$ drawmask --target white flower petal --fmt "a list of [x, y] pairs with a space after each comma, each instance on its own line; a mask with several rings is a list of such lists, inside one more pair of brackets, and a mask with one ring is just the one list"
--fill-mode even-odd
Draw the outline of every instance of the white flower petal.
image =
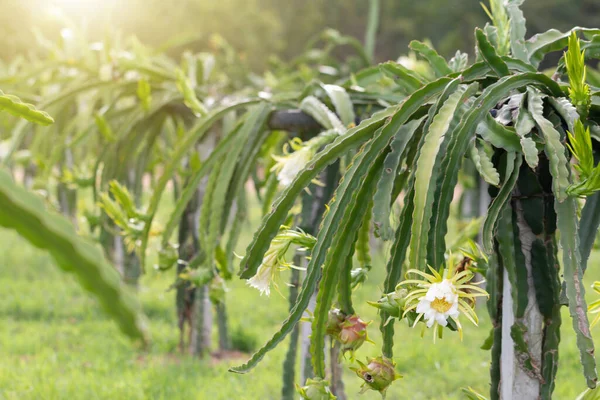
[[259, 290], [261, 295], [266, 294], [268, 297], [270, 294], [270, 285], [273, 275], [273, 268], [271, 267], [265, 266], [265, 264], [261, 264], [258, 269], [256, 274], [251, 278], [247, 280], [248, 285]]
[[435, 319], [439, 325], [443, 326], [443, 327], [447, 326], [447, 319], [444, 315], [440, 313], [436, 313]]
[[424, 312], [424, 316], [428, 319], [430, 318], [434, 318], [436, 313], [437, 313], [433, 308], [429, 308]]
[[429, 320], [428, 318], [426, 324], [428, 328], [431, 328], [433, 325], [435, 321], [435, 318], [430, 318]]
[[453, 303], [451, 308], [450, 309], [446, 314], [448, 316], [454, 317], [458, 317], [459, 315], [458, 302], [454, 302], [456, 303]]
[[266, 294], [266, 296], [270, 296], [270, 283], [268, 282], [261, 281], [257, 279], [254, 279], [257, 277], [254, 277], [247, 280], [248, 285], [249, 285], [254, 288], [259, 290], [261, 295]]
[[416, 310], [417, 313], [424, 313], [431, 309], [430, 302], [425, 298], [421, 298], [421, 299], [418, 304]]
[[438, 298], [439, 294], [436, 289], [432, 284], [432, 286], [428, 291], [425, 296], [425, 299], [430, 302], [434, 301], [437, 296]]

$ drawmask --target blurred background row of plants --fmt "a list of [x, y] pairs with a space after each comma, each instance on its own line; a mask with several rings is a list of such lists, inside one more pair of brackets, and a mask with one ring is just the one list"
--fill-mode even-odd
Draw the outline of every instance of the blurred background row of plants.
[[[235, 48], [254, 70], [263, 70], [274, 55], [286, 60], [300, 54], [315, 35], [326, 28], [333, 28], [346, 35], [362, 38], [367, 24], [368, 1], [362, 0], [209, 0], [179, 0], [175, 2], [156, 0], [107, 0], [100, 2], [89, 2], [73, 0], [2, 0], [0, 4], [0, 24], [5, 34], [0, 37], [0, 60], [11, 60], [28, 52], [36, 54], [40, 47], [32, 45], [40, 34], [51, 40], [58, 40], [64, 24], [56, 15], [59, 9], [72, 19], [83, 22], [91, 40], [103, 40], [107, 35], [108, 28], [120, 30], [126, 35], [135, 34], [139, 40], [153, 48], [158, 48], [179, 41], [183, 45], [171, 47], [170, 51], [174, 57], [185, 48], [191, 51], [203, 51], [214, 42], [214, 36], [219, 35]], [[375, 59], [379, 61], [394, 59], [404, 53], [410, 40], [428, 38], [442, 56], [449, 57], [458, 49], [472, 53], [473, 43], [472, 27], [485, 25], [487, 21], [478, 0], [431, 0], [425, 1], [403, 0], [382, 0], [381, 5], [381, 18]], [[574, 26], [593, 26], [598, 22], [594, 20], [600, 9], [600, 4], [594, 0], [549, 0], [524, 2], [522, 8], [527, 18], [529, 36], [553, 28], [564, 31]]]

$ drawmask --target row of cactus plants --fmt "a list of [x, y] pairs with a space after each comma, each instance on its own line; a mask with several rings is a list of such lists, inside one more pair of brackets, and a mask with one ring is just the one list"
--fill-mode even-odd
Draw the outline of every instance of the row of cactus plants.
[[[409, 48], [422, 60], [418, 69], [391, 61], [372, 67], [373, 27], [367, 35], [367, 52], [352, 39], [330, 30], [319, 36], [323, 48], [309, 51], [289, 64], [277, 64], [265, 77], [239, 73], [241, 66], [225, 43], [215, 37], [222, 58], [208, 54], [186, 55], [179, 65], [132, 40], [125, 47], [115, 40], [112, 48], [87, 43], [65, 30], [63, 46], [48, 48], [52, 56], [31, 70], [16, 64], [4, 81], [18, 91], [26, 77], [37, 81], [43, 107], [62, 121], [52, 138], [64, 140], [65, 146], [48, 147], [49, 136], [16, 121], [2, 163], [13, 166], [20, 162], [37, 167], [33, 188], [49, 190], [57, 181], [71, 189], [90, 189], [99, 208], [87, 212], [87, 225], [115, 261], [115, 246], [131, 260], [130, 281], [135, 283], [146, 266], [147, 251], [159, 244], [157, 268], [167, 270], [177, 265], [178, 306], [180, 317], [200, 308], [201, 291], [210, 289], [216, 303], [223, 304], [222, 282], [232, 278], [239, 224], [245, 219], [249, 179], [266, 213], [241, 262], [240, 277], [267, 295], [281, 270], [295, 267], [285, 259], [289, 247], [299, 248], [308, 255], [303, 281], [293, 272], [297, 293], [290, 295], [290, 314], [270, 340], [243, 365], [230, 370], [246, 374], [289, 334], [295, 335], [313, 296], [317, 301], [311, 317], [310, 358], [313, 376], [297, 389], [304, 398], [319, 399], [342, 395], [327, 372], [324, 348], [328, 339], [339, 351], [352, 352], [366, 342], [366, 323], [355, 313], [352, 293], [372, 269], [369, 258], [370, 234], [391, 243], [383, 297], [370, 303], [381, 311], [382, 355], [364, 362], [350, 358], [364, 386], [384, 394], [403, 368], [393, 362], [394, 324], [401, 320], [441, 338], [446, 330], [462, 332], [464, 318], [477, 325], [476, 297], [485, 297], [493, 324], [491, 336], [491, 398], [551, 398], [555, 383], [563, 304], [569, 307], [587, 385], [595, 388], [597, 377], [582, 277], [598, 227], [600, 180], [595, 155], [600, 131], [598, 89], [586, 71], [585, 61], [598, 57], [600, 30], [577, 27], [566, 33], [551, 30], [528, 39], [519, 0], [491, 1], [488, 11], [493, 23], [475, 31], [477, 59], [470, 64], [467, 54], [459, 52], [448, 62], [426, 43], [413, 41]], [[473, 244], [459, 250], [446, 243], [450, 207], [466, 157], [488, 187], [492, 199], [483, 221], [480, 246]], [[164, 224], [156, 224], [158, 209], [170, 183], [177, 198]], [[551, 71], [538, 71], [547, 53], [569, 49]], [[358, 58], [339, 63], [332, 49], [347, 45], [357, 50]], [[295, 376], [293, 359], [287, 365], [283, 398], [290, 398]], [[8, 109], [40, 122], [45, 122], [9, 98]], [[477, 272], [487, 277], [485, 291], [474, 279]], [[210, 138], [215, 138], [210, 154], [201, 154]], [[397, 219], [392, 211], [401, 197], [403, 206]]]

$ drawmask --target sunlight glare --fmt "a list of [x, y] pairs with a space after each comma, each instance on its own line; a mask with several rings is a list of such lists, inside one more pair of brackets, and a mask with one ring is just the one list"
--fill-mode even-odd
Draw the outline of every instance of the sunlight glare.
[[100, 0], [54, 0], [53, 5], [57, 8], [70, 12], [84, 13], [89, 12], [107, 2], [106, 1]]

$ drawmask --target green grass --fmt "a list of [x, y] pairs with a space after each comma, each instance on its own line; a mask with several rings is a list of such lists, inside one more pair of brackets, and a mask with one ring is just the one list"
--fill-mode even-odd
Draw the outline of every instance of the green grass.
[[[10, 232], [0, 230], [0, 399], [279, 399], [281, 387], [281, 367], [287, 346], [285, 342], [267, 356], [259, 366], [248, 375], [237, 375], [227, 372], [228, 367], [244, 360], [230, 360], [217, 363], [209, 359], [201, 360], [179, 355], [177, 351], [178, 335], [174, 311], [174, 292], [166, 290], [172, 282], [173, 272], [160, 273], [152, 272], [144, 276], [139, 294], [150, 321], [153, 340], [151, 349], [144, 352], [135, 348], [100, 310], [97, 303], [69, 277], [59, 272], [48, 256], [38, 251]], [[404, 378], [394, 384], [388, 393], [388, 399], [461, 399], [461, 387], [471, 386], [481, 393], [487, 393], [489, 353], [478, 349], [490, 330], [485, 309], [480, 308], [481, 326], [477, 328], [465, 322], [465, 336], [462, 343], [456, 334], [448, 334], [434, 345], [429, 331], [424, 339], [420, 337], [420, 330], [409, 329], [403, 323], [396, 333], [396, 363]], [[275, 332], [286, 314], [287, 302], [274, 292], [268, 299], [239, 281], [233, 281], [227, 298], [232, 330], [241, 327], [261, 344]], [[568, 315], [565, 309], [559, 374], [555, 399], [572, 399], [584, 389], [585, 382], [580, 373], [577, 350]], [[356, 311], [366, 319], [376, 320], [369, 328], [369, 337], [380, 344], [376, 311], [364, 301], [379, 299], [384, 273], [383, 258], [379, 255], [374, 258], [374, 270], [368, 282], [356, 292]], [[350, 399], [358, 398], [360, 381], [347, 367], [346, 388]], [[600, 253], [594, 253], [587, 276], [586, 285], [599, 278]], [[359, 359], [378, 353], [378, 346], [365, 344], [358, 354]], [[369, 392], [359, 398], [367, 400], [381, 398], [377, 393]], [[241, 252], [247, 243], [240, 243]]]

